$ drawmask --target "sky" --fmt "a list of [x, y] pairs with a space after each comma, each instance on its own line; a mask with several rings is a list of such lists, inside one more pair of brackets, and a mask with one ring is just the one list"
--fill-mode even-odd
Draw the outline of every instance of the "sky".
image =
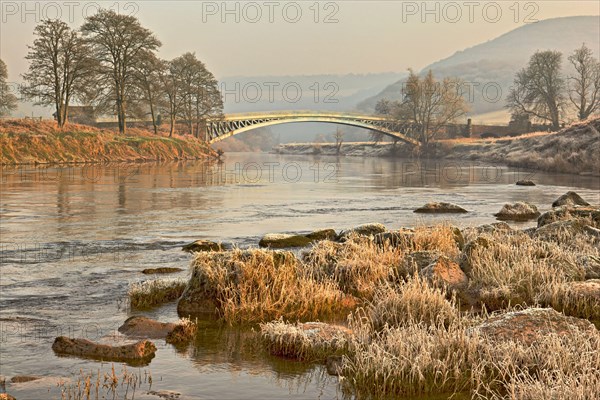
[[218, 78], [230, 76], [269, 76], [394, 72], [405, 71], [409, 66], [417, 70], [433, 62], [447, 57], [458, 51], [495, 38], [522, 25], [549, 18], [582, 15], [600, 15], [600, 1], [438, 1], [276, 1], [155, 1], [10, 1], [0, 0], [0, 56], [9, 66], [9, 80], [14, 81], [26, 70], [27, 45], [33, 41], [32, 31], [39, 19], [59, 17], [74, 27], [80, 26], [86, 16], [94, 13], [100, 6], [137, 17], [145, 27], [153, 31], [163, 44], [158, 55], [169, 60], [188, 51], [194, 52]]

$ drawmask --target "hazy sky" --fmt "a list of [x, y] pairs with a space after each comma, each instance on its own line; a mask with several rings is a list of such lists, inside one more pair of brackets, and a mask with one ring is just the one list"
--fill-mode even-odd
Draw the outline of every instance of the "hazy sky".
[[90, 2], [60, 1], [26, 2], [1, 0], [0, 55], [8, 65], [11, 81], [26, 69], [26, 45], [32, 42], [32, 31], [38, 19], [45, 17], [53, 18], [59, 15], [74, 27], [80, 26], [86, 14], [93, 14], [99, 5], [127, 14], [135, 14], [144, 26], [152, 30], [163, 43], [160, 55], [168, 59], [193, 50], [218, 77], [237, 75], [283, 75], [403, 71], [410, 67], [418, 69], [463, 49], [494, 38], [526, 23], [549, 18], [580, 15], [600, 15], [600, 2], [596, 0], [584, 1], [496, 1], [417, 2], [405, 1], [259, 1], [255, 2], [189, 1], [96, 1]]

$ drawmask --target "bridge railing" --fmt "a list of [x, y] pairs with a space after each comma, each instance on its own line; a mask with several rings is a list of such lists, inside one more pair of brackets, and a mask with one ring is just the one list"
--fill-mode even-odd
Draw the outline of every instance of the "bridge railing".
[[359, 118], [382, 119], [380, 120], [390, 119], [384, 116], [357, 112], [344, 112], [326, 111], [304, 110], [275, 110], [277, 111], [258, 112], [236, 113], [228, 113], [223, 115], [223, 119], [227, 120], [234, 119], [245, 119], [265, 117], [301, 116], [306, 115], [311, 116], [334, 117]]

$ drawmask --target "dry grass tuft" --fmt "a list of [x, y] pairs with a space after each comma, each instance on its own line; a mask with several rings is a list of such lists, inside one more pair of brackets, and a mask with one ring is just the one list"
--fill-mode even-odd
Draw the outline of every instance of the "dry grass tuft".
[[155, 306], [178, 299], [184, 291], [187, 283], [182, 279], [158, 279], [154, 280], [149, 280], [135, 283], [130, 286], [128, 293], [130, 303], [133, 308], [142, 309], [149, 308]]
[[373, 300], [365, 310], [374, 330], [379, 331], [387, 327], [399, 327], [417, 324], [433, 325], [440, 324], [448, 326], [459, 318], [459, 311], [454, 297], [447, 301], [448, 294], [443, 288], [434, 288], [425, 280], [416, 275], [411, 279], [396, 286], [387, 284], [379, 287], [375, 293]]
[[168, 334], [166, 338], [166, 342], [171, 344], [178, 345], [184, 345], [189, 343], [196, 335], [198, 329], [196, 323], [188, 318], [181, 318], [175, 328]]
[[315, 279], [303, 267], [292, 253], [256, 249], [248, 250], [237, 249], [227, 253], [199, 253], [195, 260], [191, 285], [200, 291], [199, 296], [212, 301], [221, 317], [230, 323], [262, 322], [276, 319], [282, 316], [289, 319], [312, 320], [325, 316], [332, 316], [347, 312], [356, 305], [339, 289], [336, 283], [328, 279]]

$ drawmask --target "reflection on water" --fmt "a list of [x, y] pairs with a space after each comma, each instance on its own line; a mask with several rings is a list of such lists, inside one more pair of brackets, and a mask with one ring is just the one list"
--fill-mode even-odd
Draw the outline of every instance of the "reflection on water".
[[[530, 201], [545, 211], [557, 196], [573, 188], [590, 202], [600, 203], [598, 178], [514, 170], [472, 162], [418, 162], [388, 159], [287, 156], [259, 154], [229, 154], [223, 163], [186, 162], [157, 164], [126, 164], [55, 167], [3, 167], [1, 176], [0, 227], [0, 338], [1, 374], [7, 376], [22, 374], [61, 376], [100, 368], [94, 361], [54, 356], [50, 348], [55, 336], [64, 335], [100, 340], [115, 340], [116, 330], [131, 313], [125, 300], [129, 283], [146, 278], [139, 271], [155, 267], [186, 267], [191, 257], [180, 250], [183, 243], [203, 238], [245, 246], [256, 245], [260, 236], [268, 232], [295, 232], [332, 227], [338, 230], [369, 222], [381, 222], [390, 228], [447, 221], [463, 226], [488, 223], [505, 202]], [[206, 321], [194, 345], [180, 349], [158, 342], [159, 351], [149, 367], [155, 379], [155, 389], [176, 390], [191, 398], [344, 398], [335, 378], [327, 376], [321, 367], [270, 357], [255, 342], [253, 332], [221, 326], [214, 321]], [[413, 214], [412, 210], [429, 201], [455, 202], [470, 211], [459, 216], [426, 216]], [[10, 389], [20, 399], [47, 398], [47, 387], [36, 387], [33, 383]], [[174, 303], [145, 314], [169, 322], [177, 319]], [[533, 179], [539, 186], [522, 188], [513, 184], [520, 179]], [[517, 224], [524, 228], [534, 222]]]

